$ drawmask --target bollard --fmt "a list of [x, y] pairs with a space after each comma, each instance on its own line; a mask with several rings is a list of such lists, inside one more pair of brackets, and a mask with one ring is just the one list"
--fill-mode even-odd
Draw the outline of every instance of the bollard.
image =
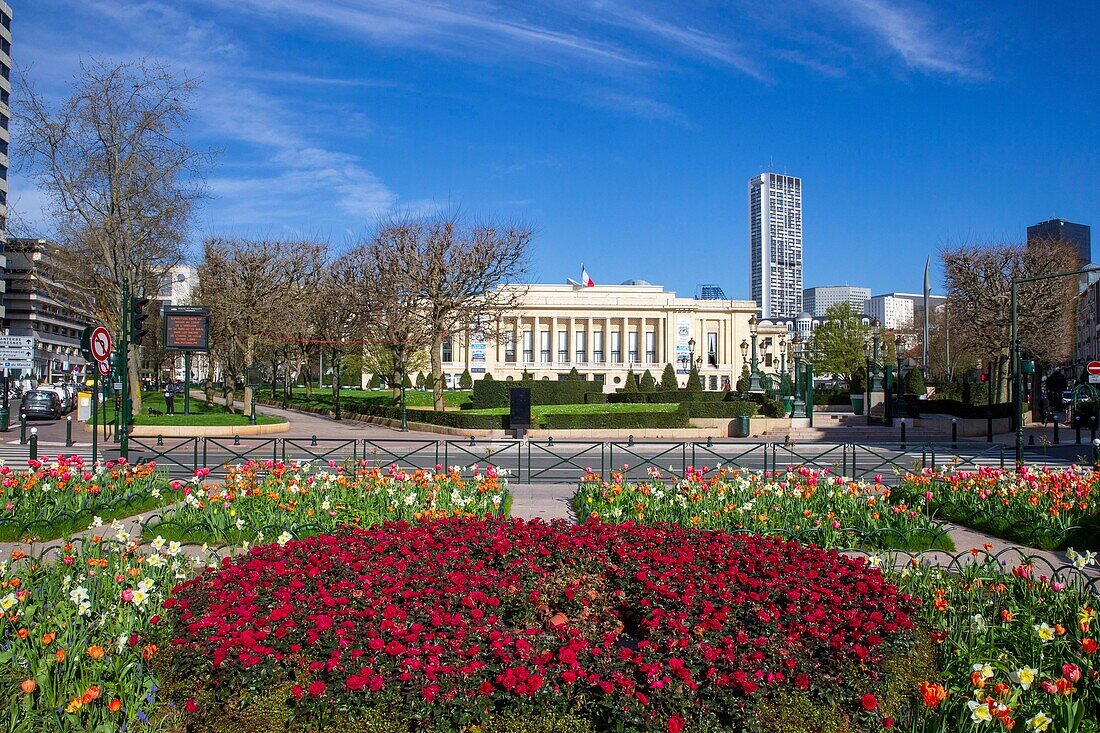
[[1081, 432], [1079, 426], [1075, 426], [1075, 444], [1080, 445], [1081, 443]]
[[1059, 424], [1057, 418], [1053, 422], [1053, 444], [1058, 446], [1059, 442]]
[[1029, 435], [1028, 440], [1028, 445], [1030, 446], [1034, 446], [1035, 444], [1035, 436], [1033, 435]]
[[906, 423], [904, 417], [900, 421], [900, 437], [901, 443], [900, 447], [902, 451], [906, 450]]
[[38, 430], [37, 428], [31, 428], [29, 444], [29, 460], [37, 460], [38, 456], [38, 438], [37, 434]]
[[21, 413], [20, 418], [20, 436], [19, 441], [21, 445], [26, 444], [27, 440], [26, 434], [27, 426], [27, 419], [26, 414]]
[[1094, 468], [1100, 467], [1100, 439], [1093, 440], [1093, 464]]
[[66, 447], [72, 447], [73, 443], [72, 436], [72, 417], [68, 416], [66, 424]]
[[958, 430], [956, 418], [952, 418], [952, 438], [951, 436], [952, 444], [952, 449], [957, 449], [957, 430]]

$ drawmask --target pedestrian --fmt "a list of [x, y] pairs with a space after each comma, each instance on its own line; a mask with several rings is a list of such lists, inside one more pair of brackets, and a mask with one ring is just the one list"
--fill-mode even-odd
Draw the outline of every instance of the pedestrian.
[[164, 395], [166, 406], [166, 414], [170, 415], [174, 415], [174, 408], [175, 386], [172, 380], [168, 380], [165, 384], [164, 391]]

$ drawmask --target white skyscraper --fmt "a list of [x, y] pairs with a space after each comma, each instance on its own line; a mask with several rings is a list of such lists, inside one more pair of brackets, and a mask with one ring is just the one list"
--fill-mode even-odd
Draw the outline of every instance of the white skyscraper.
[[800, 178], [774, 173], [765, 173], [749, 181], [749, 239], [752, 297], [760, 307], [762, 318], [795, 318], [803, 309], [803, 289], [802, 182]]
[[5, 317], [4, 299], [5, 283], [3, 273], [6, 268], [3, 245], [7, 237], [8, 199], [9, 139], [9, 129], [11, 114], [11, 102], [10, 97], [12, 89], [11, 77], [12, 71], [11, 49], [12, 39], [11, 28], [12, 10], [4, 0], [0, 0], [0, 321]]

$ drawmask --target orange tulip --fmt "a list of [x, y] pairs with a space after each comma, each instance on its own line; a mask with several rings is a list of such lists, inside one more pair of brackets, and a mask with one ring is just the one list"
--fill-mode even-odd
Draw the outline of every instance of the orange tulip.
[[55, 653], [56, 662], [61, 663], [65, 660], [65, 654], [66, 654], [64, 649], [58, 649]]
[[21, 690], [26, 694], [31, 694], [36, 690], [37, 686], [36, 681], [32, 679], [24, 679], [21, 684]]
[[94, 685], [86, 689], [81, 698], [81, 702], [85, 705], [89, 704], [99, 697], [101, 690], [100, 686]]
[[52, 633], [47, 633], [42, 636], [42, 644], [47, 645], [51, 644], [55, 640], [55, 635]]
[[101, 646], [90, 646], [87, 651], [88, 656], [95, 660], [103, 659], [106, 650]]
[[29, 635], [29, 631], [25, 628], [20, 628], [17, 632], [17, 636], [21, 639], [26, 639]]
[[108, 704], [108, 708], [111, 713], [116, 713], [121, 709], [122, 703], [120, 699], [116, 697], [111, 700]]
[[147, 661], [153, 658], [153, 656], [158, 652], [158, 648], [155, 644], [149, 643], [144, 646], [142, 654], [143, 658]]

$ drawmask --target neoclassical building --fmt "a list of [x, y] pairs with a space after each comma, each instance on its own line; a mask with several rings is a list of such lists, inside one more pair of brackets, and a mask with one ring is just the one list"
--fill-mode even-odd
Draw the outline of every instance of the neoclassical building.
[[[475, 380], [489, 374], [497, 380], [519, 380], [525, 371], [540, 380], [564, 379], [572, 368], [610, 391], [622, 387], [629, 369], [639, 377], [648, 369], [658, 381], [666, 364], [672, 363], [684, 386], [693, 361], [697, 366], [705, 389], [718, 390], [736, 382], [745, 360], [751, 358], [750, 318], [759, 311], [752, 300], [720, 300], [677, 297], [676, 293], [638, 279], [619, 285], [579, 286], [548, 284], [506, 286], [519, 290], [519, 308], [504, 314], [496, 326], [501, 338], [490, 339], [471, 331], [446, 340], [441, 354], [446, 383], [457, 386], [459, 376], [468, 368]], [[789, 339], [787, 325], [765, 323], [758, 326], [758, 354], [762, 371], [779, 372]]]

